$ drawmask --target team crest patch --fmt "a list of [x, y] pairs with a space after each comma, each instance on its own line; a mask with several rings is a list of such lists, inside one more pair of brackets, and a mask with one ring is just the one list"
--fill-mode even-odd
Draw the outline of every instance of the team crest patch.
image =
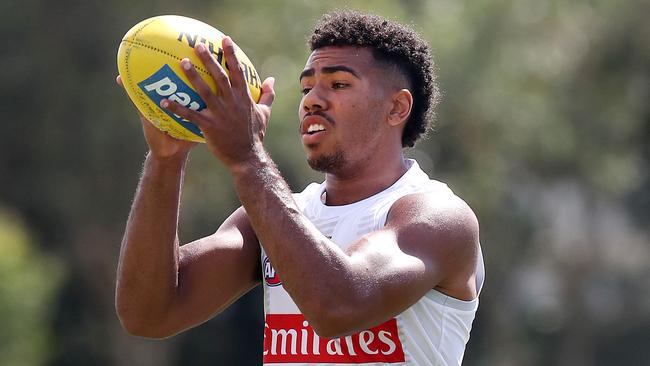
[[263, 263], [263, 271], [264, 279], [267, 285], [271, 287], [280, 286], [282, 283], [277, 273], [273, 267], [268, 257], [265, 256]]

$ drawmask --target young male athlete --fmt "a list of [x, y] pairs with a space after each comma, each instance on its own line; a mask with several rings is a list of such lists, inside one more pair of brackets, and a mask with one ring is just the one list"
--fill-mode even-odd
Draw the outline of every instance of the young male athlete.
[[199, 113], [165, 100], [161, 106], [198, 124], [205, 136], [208, 148], [230, 172], [242, 205], [212, 235], [179, 247], [177, 232], [180, 193], [186, 159], [194, 144], [170, 138], [144, 121], [144, 133], [150, 149], [128, 222], [121, 250], [115, 303], [121, 322], [130, 333], [148, 337], [167, 337], [208, 320], [262, 281], [265, 295], [264, 364], [352, 364], [460, 365], [477, 306], [483, 271], [477, 220], [471, 209], [442, 183], [430, 179], [413, 160], [405, 159], [402, 147], [411, 146], [426, 131], [437, 94], [429, 47], [417, 34], [402, 25], [373, 16], [347, 11], [324, 16], [316, 26], [310, 41], [312, 51], [300, 76], [302, 92], [298, 128], [310, 167], [326, 173], [323, 184], [310, 184], [303, 192], [293, 195], [262, 144], [274, 96], [272, 77], [264, 82], [258, 105], [251, 100], [229, 38], [222, 41], [226, 59], [231, 68], [230, 80], [203, 46], [195, 49], [217, 84], [221, 94], [213, 95], [186, 58], [180, 62], [186, 74], [209, 108]]

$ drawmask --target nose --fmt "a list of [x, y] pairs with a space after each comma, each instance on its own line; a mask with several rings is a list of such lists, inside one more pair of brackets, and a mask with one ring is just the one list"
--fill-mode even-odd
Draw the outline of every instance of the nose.
[[305, 94], [302, 101], [303, 109], [306, 112], [313, 112], [317, 110], [323, 110], [327, 108], [326, 101], [324, 97], [318, 87], [319, 86], [315, 86], [306, 94]]

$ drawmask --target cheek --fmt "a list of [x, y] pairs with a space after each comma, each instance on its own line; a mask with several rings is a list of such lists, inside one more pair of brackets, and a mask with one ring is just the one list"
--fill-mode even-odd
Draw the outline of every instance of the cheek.
[[298, 104], [297, 112], [299, 117], [301, 115], [303, 110], [304, 110], [304, 96], [302, 96]]

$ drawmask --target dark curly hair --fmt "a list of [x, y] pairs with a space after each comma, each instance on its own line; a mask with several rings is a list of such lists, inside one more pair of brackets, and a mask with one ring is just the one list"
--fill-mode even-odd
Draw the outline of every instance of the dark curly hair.
[[322, 17], [316, 24], [308, 42], [312, 51], [326, 46], [346, 46], [367, 47], [371, 49], [374, 58], [379, 62], [396, 67], [408, 79], [413, 99], [413, 104], [411, 113], [403, 131], [402, 142], [402, 147], [412, 147], [420, 137], [427, 134], [432, 129], [435, 115], [434, 109], [440, 97], [432, 58], [428, 43], [409, 27], [371, 14], [366, 14], [350, 10], [337, 10]]

